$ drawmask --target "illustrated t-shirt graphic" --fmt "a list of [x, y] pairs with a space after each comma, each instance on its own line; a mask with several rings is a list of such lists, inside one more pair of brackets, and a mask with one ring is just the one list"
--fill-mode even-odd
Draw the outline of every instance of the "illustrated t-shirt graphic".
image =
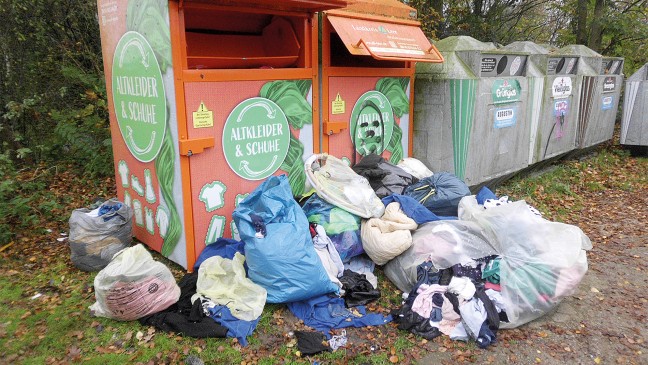
[[160, 235], [162, 238], [166, 237], [167, 231], [168, 233], [169, 220], [169, 216], [166, 210], [160, 206], [158, 206], [155, 219], [158, 226]]
[[213, 211], [224, 206], [224, 194], [226, 190], [226, 186], [222, 182], [214, 181], [214, 182], [204, 185], [200, 192], [199, 196], [199, 200], [205, 203], [205, 207], [208, 212]]
[[141, 202], [139, 200], [135, 199], [133, 202], [133, 209], [135, 217], [135, 221], [138, 226], [144, 226], [144, 220], [142, 206]]

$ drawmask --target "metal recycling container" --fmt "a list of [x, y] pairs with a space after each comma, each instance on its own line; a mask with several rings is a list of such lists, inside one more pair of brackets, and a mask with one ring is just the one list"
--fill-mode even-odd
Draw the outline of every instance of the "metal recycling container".
[[416, 10], [396, 0], [358, 0], [345, 7], [321, 12], [318, 21], [321, 37], [321, 83], [322, 147], [323, 151], [342, 159], [353, 165], [365, 155], [372, 153], [381, 155], [394, 164], [411, 155], [412, 141], [413, 82], [416, 63], [436, 63], [444, 61], [442, 56], [429, 41], [420, 28]]
[[545, 48], [530, 41], [518, 41], [509, 44], [501, 49], [505, 51], [520, 52], [528, 55], [527, 62], [526, 76], [528, 81], [528, 96], [526, 110], [527, 122], [529, 126], [530, 137], [528, 161], [529, 165], [533, 164], [533, 158], [536, 142], [537, 130], [540, 122], [540, 118], [545, 87], [545, 82], [548, 58], [549, 51]]
[[546, 75], [543, 99], [537, 129], [530, 133], [535, 133], [535, 137], [530, 138], [536, 142], [532, 147], [533, 154], [530, 161], [534, 163], [560, 156], [575, 149], [578, 126], [578, 108], [580, 84], [582, 80], [582, 73], [593, 75], [595, 70], [578, 56], [565, 52], [561, 48], [549, 53], [546, 66]]
[[620, 142], [623, 145], [648, 147], [648, 63], [640, 68], [626, 80], [624, 95], [623, 114], [621, 125]]
[[222, 237], [238, 237], [231, 215], [236, 205], [269, 176], [287, 173], [295, 195], [302, 192], [306, 183], [302, 159], [320, 151], [318, 101], [313, 95], [318, 91], [318, 57], [316, 12], [346, 5], [347, 1], [269, 0], [195, 0], [173, 1], [145, 0], [97, 0], [110, 117], [118, 198], [133, 208], [135, 215], [134, 235], [153, 249], [189, 270], [204, 247]]
[[496, 49], [490, 45], [465, 36], [457, 36], [443, 39], [435, 44], [447, 60], [442, 66], [430, 65], [418, 65], [417, 70], [415, 117], [414, 156], [424, 162], [434, 171], [449, 171], [465, 181], [468, 186], [475, 186], [511, 174], [528, 166], [529, 154], [529, 125], [526, 113], [528, 92], [527, 83], [527, 54]]
[[592, 50], [582, 45], [573, 45], [560, 49], [565, 54], [579, 55], [582, 61], [581, 65], [590, 67], [579, 67], [578, 78], [582, 79], [579, 90], [578, 127], [575, 147], [580, 150], [611, 139], [614, 132], [614, 127], [621, 91], [621, 87], [623, 80], [623, 58], [609, 57], [604, 57]]

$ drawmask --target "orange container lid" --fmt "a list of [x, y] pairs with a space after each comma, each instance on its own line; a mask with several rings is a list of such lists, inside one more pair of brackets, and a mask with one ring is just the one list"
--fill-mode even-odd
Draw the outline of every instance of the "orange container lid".
[[300, 0], [179, 0], [181, 6], [186, 3], [199, 3], [223, 6], [229, 6], [241, 8], [243, 7], [270, 9], [288, 11], [293, 11], [314, 12], [343, 7], [348, 5], [351, 1], [345, 0], [332, 0], [322, 1]]
[[365, 15], [388, 18], [388, 19], [397, 20], [416, 21], [417, 17], [417, 10], [397, 0], [355, 0], [349, 2], [347, 6], [343, 8], [337, 8], [329, 13], [354, 13], [358, 15]]

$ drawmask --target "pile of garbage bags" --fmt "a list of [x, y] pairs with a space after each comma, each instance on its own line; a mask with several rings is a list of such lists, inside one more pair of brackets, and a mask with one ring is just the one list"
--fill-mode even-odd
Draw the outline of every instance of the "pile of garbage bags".
[[[394, 166], [378, 155], [368, 155], [353, 167], [330, 155], [322, 154], [308, 158], [304, 166], [311, 192], [294, 198], [286, 175], [272, 176], [265, 180], [238, 205], [232, 215], [241, 240], [221, 238], [208, 245], [197, 260], [192, 273], [186, 274], [177, 284], [169, 269], [153, 259], [141, 244], [116, 252], [95, 278], [96, 303], [90, 307], [94, 314], [119, 320], [136, 320], [165, 331], [172, 331], [195, 337], [236, 337], [243, 346], [255, 330], [266, 303], [284, 303], [290, 311], [307, 325], [339, 345], [341, 338], [331, 339], [331, 329], [381, 325], [394, 321], [399, 328], [429, 339], [445, 334], [455, 340], [474, 340], [482, 349], [496, 341], [498, 329], [517, 327], [549, 312], [565, 297], [573, 294], [587, 270], [586, 250], [591, 249], [591, 242], [578, 227], [546, 220], [538, 211], [524, 202], [497, 196], [485, 187], [474, 196], [462, 180], [449, 173], [429, 171], [419, 160], [408, 158]], [[388, 315], [367, 312], [365, 305], [381, 297], [374, 271], [375, 265], [382, 266], [386, 277], [403, 292], [403, 302]], [[69, 225], [77, 224], [79, 212], [75, 211]], [[124, 212], [123, 219], [130, 222], [133, 213]], [[114, 237], [131, 236], [119, 230]], [[73, 262], [79, 262], [73, 247]], [[116, 208], [113, 217], [122, 217]]]

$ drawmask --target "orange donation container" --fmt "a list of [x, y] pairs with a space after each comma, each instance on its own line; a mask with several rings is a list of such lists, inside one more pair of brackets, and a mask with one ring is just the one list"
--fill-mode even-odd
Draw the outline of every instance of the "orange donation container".
[[[182, 1], [146, 0], [98, 0], [98, 12], [109, 105], [118, 198], [134, 209], [134, 234], [137, 239], [189, 270], [204, 247], [222, 237], [239, 238], [231, 217], [235, 206], [270, 175], [287, 174], [294, 194], [301, 195], [305, 185], [303, 158], [321, 150], [320, 134], [317, 29], [316, 12], [346, 5], [346, 1], [272, 0], [188, 0]], [[407, 65], [402, 61], [386, 61], [399, 67]], [[410, 68], [398, 75], [410, 79]], [[380, 68], [395, 73], [391, 68]]]
[[352, 165], [364, 156], [371, 153], [379, 154], [395, 165], [405, 157], [411, 156], [412, 142], [413, 83], [416, 62], [443, 62], [443, 56], [429, 41], [420, 28], [416, 10], [396, 0], [357, 0], [343, 8], [331, 9], [319, 13], [318, 20], [321, 37], [322, 121], [323, 129], [322, 148], [330, 154], [343, 159]]

